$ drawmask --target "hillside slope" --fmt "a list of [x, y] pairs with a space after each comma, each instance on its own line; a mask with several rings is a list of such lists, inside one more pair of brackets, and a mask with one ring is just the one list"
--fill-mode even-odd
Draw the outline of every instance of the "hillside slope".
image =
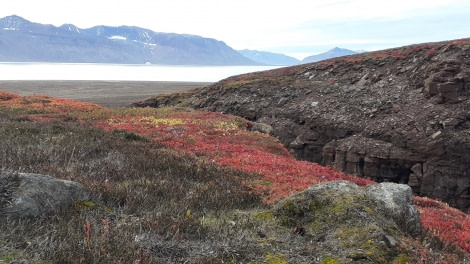
[[314, 63], [232, 77], [209, 86], [186, 93], [184, 98], [176, 95], [169, 97], [156, 97], [146, 102], [153, 106], [179, 104], [242, 116], [250, 120], [270, 124], [273, 128], [273, 133], [297, 158], [329, 165], [336, 169], [380, 182], [387, 181], [406, 183], [411, 186], [415, 194], [441, 199], [454, 206], [468, 211], [470, 207], [470, 165], [470, 55], [470, 38], [460, 40], [421, 44], [337, 58]]
[[[464, 263], [470, 249], [470, 220], [467, 214], [428, 198], [412, 197], [409, 186], [392, 184], [379, 184], [308, 162], [295, 160], [276, 138], [251, 130], [260, 125], [239, 117], [184, 108], [124, 108], [106, 109], [94, 104], [40, 95], [22, 97], [16, 94], [0, 91], [0, 139], [3, 143], [0, 158], [0, 262], [11, 263], [274, 263]], [[21, 184], [14, 171], [31, 171], [81, 183], [89, 195], [89, 200], [76, 202], [72, 207], [29, 219], [8, 218], [5, 213], [16, 198], [14, 194]], [[38, 197], [27, 197], [29, 202]]]

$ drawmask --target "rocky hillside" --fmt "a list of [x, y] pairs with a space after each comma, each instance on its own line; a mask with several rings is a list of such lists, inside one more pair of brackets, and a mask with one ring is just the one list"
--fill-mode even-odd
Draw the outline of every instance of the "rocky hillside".
[[295, 160], [278, 140], [259, 131], [269, 131], [269, 126], [235, 116], [183, 108], [103, 108], [98, 105], [40, 95], [22, 97], [16, 94], [0, 91], [0, 140], [3, 144], [0, 159], [0, 263], [198, 263], [314, 263], [431, 263], [442, 264], [465, 263], [470, 251], [470, 220], [467, 214], [432, 199], [414, 196], [409, 185], [375, 182], [336, 171], [310, 162]]
[[415, 194], [441, 199], [456, 207], [469, 211], [470, 207], [470, 113], [470, 39], [458, 40], [414, 45], [374, 52], [364, 53], [313, 63], [232, 77], [189, 93], [160, 96], [147, 100], [146, 105], [156, 106], [181, 104], [197, 108], [238, 115], [253, 121], [265, 123], [273, 127], [272, 133], [299, 159], [317, 162], [345, 172], [354, 174], [380, 182], [388, 181], [407, 184], [411, 186]]

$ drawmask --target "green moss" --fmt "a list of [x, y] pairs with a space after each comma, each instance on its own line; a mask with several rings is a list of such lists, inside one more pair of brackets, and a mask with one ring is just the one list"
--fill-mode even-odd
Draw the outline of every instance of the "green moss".
[[272, 212], [270, 211], [262, 211], [264, 212], [255, 213], [252, 215], [256, 218], [267, 220], [275, 219], [274, 218], [274, 216]]
[[266, 261], [263, 263], [272, 264], [288, 264], [284, 255], [280, 253], [274, 255], [268, 254], [266, 256]]
[[0, 262], [5, 262], [12, 261], [19, 258], [19, 255], [15, 252], [9, 252], [5, 253], [1, 255], [0, 256]]
[[269, 186], [273, 184], [274, 183], [269, 181], [265, 181], [261, 183], [263, 186]]
[[289, 262], [287, 262], [286, 257], [282, 254], [280, 253], [276, 254], [272, 254], [268, 253], [265, 257], [265, 261], [261, 262], [249, 262], [249, 264], [289, 264]]
[[78, 211], [88, 209], [101, 209], [105, 211], [106, 212], [113, 212], [111, 211], [113, 210], [106, 206], [101, 204], [97, 204], [91, 201], [87, 200], [84, 201], [80, 201], [76, 202], [73, 208], [73, 210], [77, 210]]
[[79, 209], [90, 208], [95, 208], [97, 206], [94, 202], [90, 201], [79, 201], [75, 203], [75, 207]]
[[400, 254], [394, 259], [392, 263], [395, 264], [405, 264], [410, 263], [410, 261], [409, 256], [403, 253], [401, 254]]
[[324, 257], [320, 263], [321, 264], [339, 264], [339, 261], [335, 258], [329, 257], [325, 257], [325, 259]]

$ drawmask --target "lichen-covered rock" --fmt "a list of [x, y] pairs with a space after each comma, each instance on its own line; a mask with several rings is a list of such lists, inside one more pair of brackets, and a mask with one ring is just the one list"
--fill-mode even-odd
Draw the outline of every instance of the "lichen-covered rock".
[[[371, 260], [376, 263], [387, 263], [395, 257], [396, 252], [394, 248], [398, 237], [408, 232], [389, 213], [403, 207], [409, 207], [411, 200], [408, 194], [412, 191], [397, 184], [393, 187], [386, 185], [377, 186], [375, 191], [366, 191], [353, 183], [345, 181], [333, 181], [312, 186], [303, 192], [286, 198], [275, 205], [273, 211], [274, 215], [281, 225], [287, 226], [302, 231], [302, 235], [311, 236], [312, 240], [322, 242], [317, 244], [316, 249], [320, 252], [329, 252], [339, 259], [341, 263], [347, 263], [352, 261]], [[380, 190], [384, 191], [390, 197], [380, 197]], [[417, 225], [413, 230], [419, 230], [420, 223], [406, 223]], [[395, 196], [406, 194], [402, 199]], [[384, 203], [388, 204], [385, 208]]]
[[273, 128], [268, 124], [257, 122], [252, 122], [252, 128], [251, 126], [250, 131], [255, 131], [266, 134], [271, 135], [272, 133]]
[[381, 183], [376, 185], [370, 185], [366, 187], [366, 195], [378, 203], [378, 206], [383, 206], [387, 215], [390, 215], [400, 227], [400, 228], [408, 233], [415, 235], [422, 231], [421, 219], [419, 212], [413, 203], [412, 193], [411, 189], [408, 185], [391, 183]]
[[75, 202], [88, 199], [88, 194], [85, 192], [82, 184], [76, 182], [54, 178], [50, 176], [30, 173], [15, 173], [4, 171], [0, 172], [0, 216], [4, 217], [19, 218], [34, 217], [56, 213], [67, 208], [75, 203]]

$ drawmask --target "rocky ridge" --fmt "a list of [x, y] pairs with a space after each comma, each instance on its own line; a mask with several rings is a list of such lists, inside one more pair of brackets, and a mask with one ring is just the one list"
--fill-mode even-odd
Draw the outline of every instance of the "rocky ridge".
[[273, 135], [279, 138], [297, 158], [320, 163], [353, 174], [380, 182], [408, 183], [415, 194], [441, 199], [456, 207], [468, 211], [470, 207], [470, 165], [470, 103], [468, 99], [470, 92], [470, 39], [457, 40], [414, 45], [374, 52], [364, 53], [307, 64], [231, 77], [209, 86], [180, 94], [160, 96], [145, 100], [145, 106], [159, 106], [181, 105], [238, 115], [253, 121], [271, 125]]

